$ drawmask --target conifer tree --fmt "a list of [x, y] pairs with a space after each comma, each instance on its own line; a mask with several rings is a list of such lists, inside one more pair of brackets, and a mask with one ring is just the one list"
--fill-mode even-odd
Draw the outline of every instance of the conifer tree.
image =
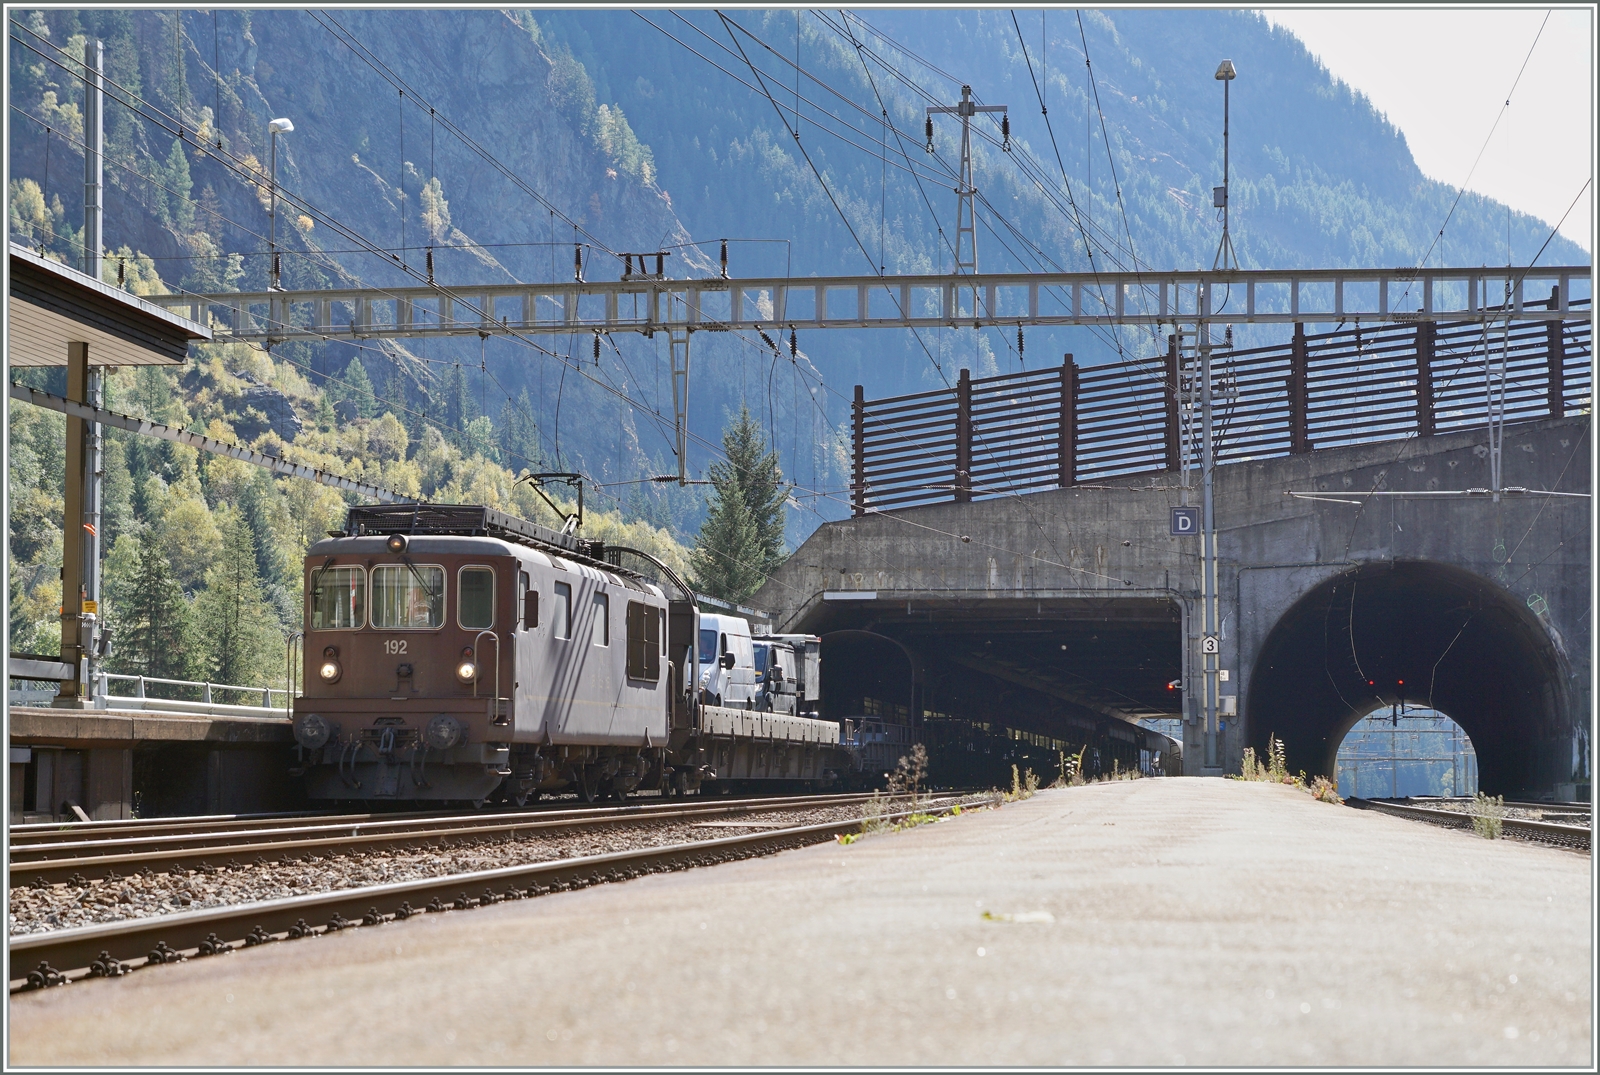
[[121, 598], [116, 603], [122, 613], [112, 661], [118, 671], [158, 678], [181, 679], [190, 676], [189, 657], [193, 649], [192, 610], [173, 571], [166, 546], [159, 528], [146, 532], [139, 546], [139, 554], [130, 592], [112, 596]]
[[161, 209], [160, 215], [164, 223], [186, 233], [193, 228], [195, 216], [193, 203], [190, 199], [192, 180], [183, 140], [174, 140], [163, 170], [167, 191], [157, 190], [156, 196]]
[[766, 449], [759, 424], [744, 407], [736, 420], [725, 429], [722, 442], [727, 461], [714, 463], [709, 471], [714, 494], [690, 560], [697, 590], [728, 601], [741, 601], [754, 592], [783, 560], [783, 507], [787, 494], [775, 454]]
[[255, 544], [248, 521], [237, 511], [228, 510], [222, 524], [223, 542], [220, 554], [206, 576], [206, 589], [196, 601], [196, 620], [205, 649], [207, 675], [212, 681], [249, 686], [277, 679], [282, 658], [283, 639], [277, 628], [278, 618], [266, 601], [257, 567]]
[[394, 364], [390, 369], [378, 409], [380, 413], [385, 412], [391, 413], [404, 424], [407, 422], [407, 395], [398, 364]]
[[459, 448], [466, 448], [465, 432], [470, 423], [480, 415], [477, 403], [469, 389], [463, 367], [458, 363], [452, 366], [445, 387], [443, 425], [448, 432], [451, 442]]
[[500, 422], [501, 442], [508, 468], [519, 474], [528, 471], [537, 471], [541, 469], [538, 428], [533, 416], [532, 404], [527, 389], [523, 387], [516, 402], [508, 400], [502, 409]]
[[352, 358], [342, 377], [344, 384], [338, 386], [341, 390], [341, 396], [354, 404], [357, 417], [364, 419], [375, 417], [378, 409], [376, 396], [371, 382], [359, 357]]

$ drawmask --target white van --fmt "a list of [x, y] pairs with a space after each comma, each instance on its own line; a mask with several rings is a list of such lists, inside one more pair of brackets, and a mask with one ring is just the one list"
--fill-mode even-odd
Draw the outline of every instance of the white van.
[[699, 616], [698, 679], [703, 699], [707, 704], [737, 708], [752, 708], [757, 688], [752, 640], [748, 622], [740, 617], [703, 613]]

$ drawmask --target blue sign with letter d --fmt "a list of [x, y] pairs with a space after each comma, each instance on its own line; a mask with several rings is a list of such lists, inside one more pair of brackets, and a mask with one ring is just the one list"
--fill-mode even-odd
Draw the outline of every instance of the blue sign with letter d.
[[1198, 535], [1200, 528], [1200, 509], [1195, 507], [1175, 507], [1171, 509], [1170, 526], [1170, 533], [1174, 536], [1181, 536]]

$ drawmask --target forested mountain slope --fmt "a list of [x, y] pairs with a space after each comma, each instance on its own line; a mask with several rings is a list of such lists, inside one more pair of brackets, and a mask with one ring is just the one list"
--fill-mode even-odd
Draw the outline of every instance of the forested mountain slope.
[[[1209, 266], [1219, 233], [1209, 189], [1221, 180], [1221, 89], [1211, 76], [1222, 56], [1234, 59], [1232, 151], [1234, 241], [1245, 266], [1500, 264], [1533, 256], [1549, 226], [1468, 194], [1434, 244], [1456, 192], [1419, 174], [1402, 137], [1366, 100], [1330, 78], [1295, 39], [1246, 11], [1089, 11], [980, 11], [755, 12], [359, 9], [333, 10], [11, 10], [9, 236], [75, 261], [82, 201], [82, 88], [71, 69], [90, 33], [107, 46], [107, 275], [141, 291], [265, 288], [270, 118], [289, 116], [296, 129], [279, 140], [278, 181], [316, 212], [279, 214], [285, 287], [398, 283], [426, 270], [451, 283], [570, 280], [576, 243], [588, 278], [615, 278], [621, 266], [605, 252], [671, 249], [670, 276], [709, 275], [727, 238], [734, 275], [928, 271], [951, 266], [956, 123], [942, 116], [931, 155], [923, 149], [922, 107], [956, 100], [964, 82], [984, 101], [1010, 105], [1011, 151], [985, 120], [975, 159], [983, 269]], [[640, 481], [673, 470], [665, 342], [619, 337], [593, 352], [593, 339], [479, 339], [202, 349], [183, 373], [140, 372], [112, 378], [118, 404], [436, 496], [492, 499], [532, 513], [510, 480], [527, 469], [581, 470], [612, 526], [631, 517], [688, 540], [704, 512], [699, 492]], [[694, 344], [689, 471], [703, 475], [728, 417], [746, 402], [768, 431], [794, 493], [789, 542], [844, 510], [843, 427], [854, 382], [875, 396], [943, 385], [964, 364], [981, 374], [1019, 367], [1014, 336], [968, 329], [926, 333], [811, 332], [775, 354], [757, 337], [701, 333]], [[199, 549], [167, 555], [183, 598], [199, 609], [216, 550], [245, 548], [227, 528], [248, 524], [262, 598], [287, 625], [298, 602], [297, 551], [339, 511], [328, 495], [158, 446], [126, 444], [113, 475], [107, 545], [126, 579], [141, 542], [189, 541]], [[13, 632], [45, 647], [54, 606], [51, 527], [60, 476], [51, 417], [12, 408]], [[1094, 362], [1156, 348], [1155, 334], [1032, 330], [1027, 363]], [[1545, 263], [1586, 263], [1582, 250], [1558, 237], [1543, 254]]]

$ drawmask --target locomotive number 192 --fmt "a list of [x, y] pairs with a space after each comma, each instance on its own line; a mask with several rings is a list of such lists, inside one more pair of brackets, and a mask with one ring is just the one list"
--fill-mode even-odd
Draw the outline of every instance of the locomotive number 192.
[[384, 641], [384, 645], [386, 654], [407, 654], [407, 640], [403, 639], [389, 639]]

